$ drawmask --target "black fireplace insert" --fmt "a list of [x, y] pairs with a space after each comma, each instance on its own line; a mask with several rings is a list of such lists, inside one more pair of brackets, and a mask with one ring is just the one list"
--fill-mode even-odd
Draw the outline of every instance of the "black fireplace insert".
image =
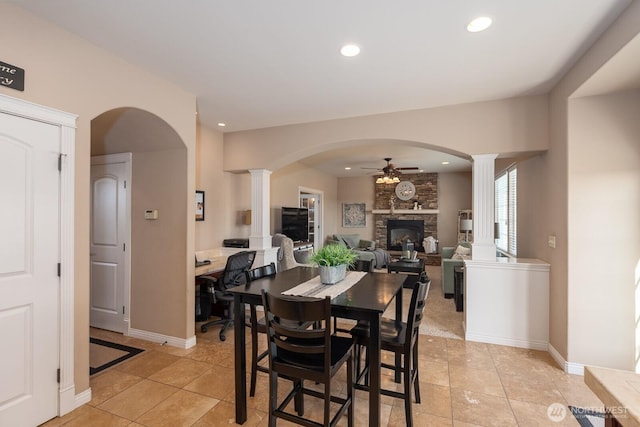
[[424, 220], [390, 220], [387, 221], [387, 250], [398, 251], [402, 250], [403, 243], [411, 241], [414, 245], [414, 249], [420, 252], [424, 252], [423, 244], [424, 234]]

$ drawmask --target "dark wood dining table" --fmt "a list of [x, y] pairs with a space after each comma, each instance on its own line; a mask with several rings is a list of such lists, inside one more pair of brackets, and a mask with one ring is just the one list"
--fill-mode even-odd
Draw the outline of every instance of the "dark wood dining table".
[[[331, 300], [332, 315], [337, 317], [356, 320], [366, 320], [370, 322], [369, 358], [370, 368], [369, 397], [369, 426], [380, 426], [381, 353], [380, 322], [382, 315], [395, 297], [396, 304], [396, 319], [402, 319], [402, 286], [407, 276], [403, 274], [367, 273], [364, 277], [346, 291]], [[262, 305], [261, 294], [262, 290], [276, 294], [280, 294], [319, 275], [319, 270], [314, 267], [297, 267], [278, 273], [274, 276], [262, 278], [247, 284], [228, 289], [234, 295], [234, 319], [245, 319], [245, 303]], [[246, 374], [247, 368], [245, 331], [242, 323], [238, 322], [234, 328], [235, 374], [235, 389], [236, 423], [243, 424], [247, 418], [247, 395]]]

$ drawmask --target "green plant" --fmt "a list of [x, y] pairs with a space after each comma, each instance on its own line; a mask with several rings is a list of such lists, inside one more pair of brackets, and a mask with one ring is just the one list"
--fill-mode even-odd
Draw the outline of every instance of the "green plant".
[[357, 258], [357, 254], [347, 247], [339, 244], [329, 244], [312, 253], [309, 259], [312, 262], [320, 266], [336, 266], [344, 264], [348, 265], [352, 265]]

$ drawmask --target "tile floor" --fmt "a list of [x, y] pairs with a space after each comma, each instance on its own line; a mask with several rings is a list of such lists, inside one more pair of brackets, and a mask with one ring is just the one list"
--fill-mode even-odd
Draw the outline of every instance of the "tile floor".
[[[420, 384], [422, 404], [414, 404], [414, 425], [419, 426], [534, 426], [579, 425], [569, 413], [560, 423], [550, 421], [546, 410], [553, 403], [600, 409], [603, 405], [584, 384], [582, 377], [566, 374], [560, 370], [547, 352], [470, 342], [457, 338], [423, 335], [420, 339]], [[217, 329], [213, 328], [206, 334], [197, 333], [197, 345], [190, 349], [179, 349], [139, 340], [102, 330], [92, 329], [91, 336], [144, 348], [145, 352], [91, 378], [92, 401], [65, 416], [48, 421], [44, 426], [223, 426], [234, 425], [233, 335], [229, 333], [225, 342], [218, 341]], [[267, 426], [268, 383], [266, 375], [259, 372], [256, 397], [248, 399], [248, 419], [244, 426]], [[384, 396], [381, 411], [383, 426], [405, 426], [403, 401]], [[356, 391], [356, 426], [365, 426], [368, 422], [366, 392]], [[306, 401], [307, 414], [317, 419], [323, 410], [317, 400], [309, 397]], [[439, 278], [434, 275], [427, 305], [438, 297]], [[454, 312], [452, 300], [438, 301], [431, 306], [443, 311], [449, 302]], [[388, 374], [383, 377], [383, 387], [396, 387]], [[339, 394], [345, 385], [343, 373], [335, 386]], [[288, 426], [292, 424], [279, 420], [278, 426]], [[289, 385], [282, 382], [281, 390]], [[346, 426], [346, 418], [339, 424]]]

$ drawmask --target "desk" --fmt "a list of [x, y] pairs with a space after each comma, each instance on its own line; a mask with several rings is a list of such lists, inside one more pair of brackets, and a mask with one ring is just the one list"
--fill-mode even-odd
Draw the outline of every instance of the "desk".
[[211, 259], [211, 264], [201, 266], [195, 268], [195, 276], [207, 275], [210, 274], [219, 273], [223, 271], [226, 265], [227, 260], [228, 256], [217, 256]]
[[[368, 273], [357, 283], [348, 290], [332, 300], [332, 315], [343, 318], [369, 321], [371, 335], [369, 344], [370, 364], [369, 419], [369, 425], [377, 427], [380, 423], [381, 355], [380, 318], [395, 296], [396, 302], [396, 318], [402, 319], [402, 285], [407, 276], [403, 274]], [[319, 275], [318, 269], [314, 267], [297, 267], [283, 272], [278, 272], [275, 276], [259, 279], [248, 284], [229, 289], [234, 296], [234, 319], [242, 319], [245, 315], [245, 303], [262, 305], [261, 294], [263, 289], [269, 292], [279, 294]], [[236, 422], [242, 424], [247, 420], [246, 383], [246, 351], [245, 332], [243, 327], [234, 327], [235, 379]]]

